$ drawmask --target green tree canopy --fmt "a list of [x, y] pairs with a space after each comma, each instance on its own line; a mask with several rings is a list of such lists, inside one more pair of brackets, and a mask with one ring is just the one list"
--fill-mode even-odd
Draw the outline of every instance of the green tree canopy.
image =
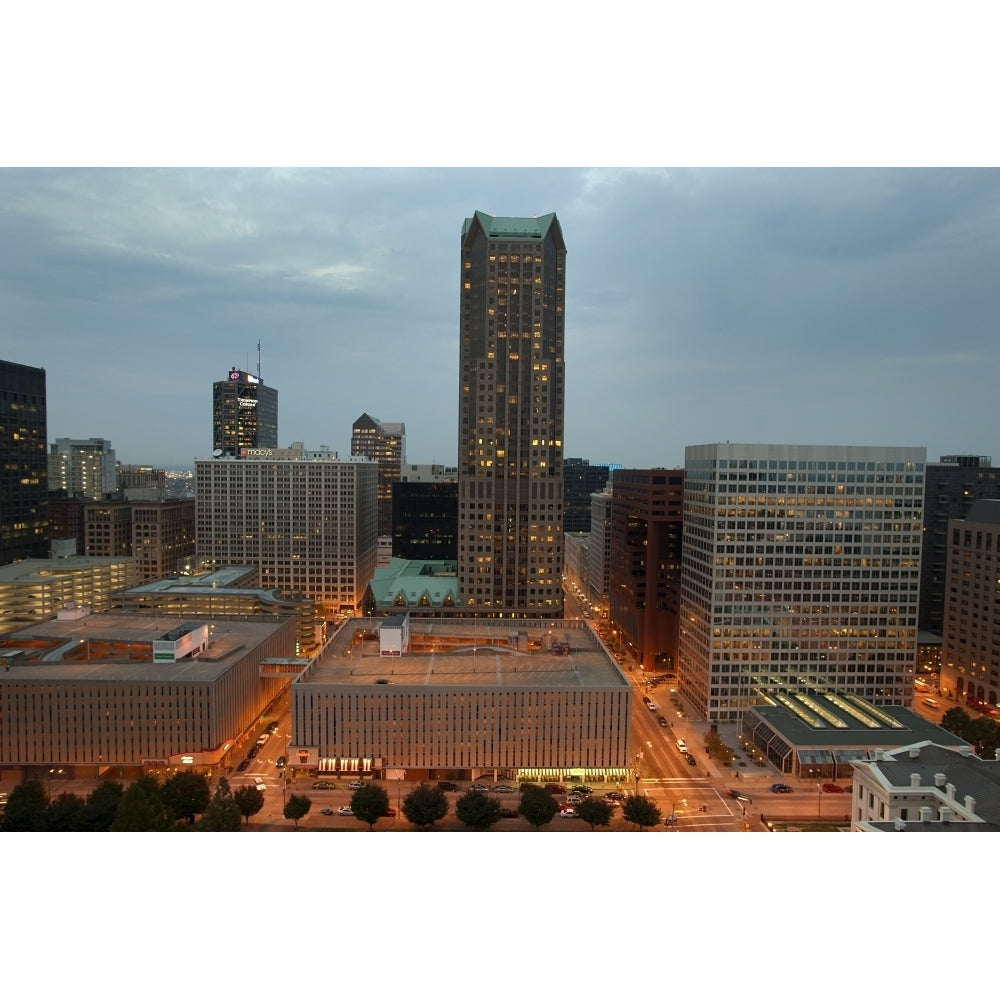
[[36, 779], [21, 782], [10, 791], [0, 824], [0, 830], [12, 832], [39, 832], [47, 829], [47, 817], [49, 805], [48, 797], [44, 784]]
[[86, 801], [83, 797], [71, 792], [63, 792], [54, 800], [50, 802], [47, 817], [47, 827], [50, 831], [65, 832], [79, 832], [87, 830]]
[[293, 795], [289, 796], [287, 801], [284, 807], [283, 814], [286, 819], [292, 819], [297, 827], [300, 819], [307, 815], [311, 808], [312, 803], [310, 797], [303, 795]]
[[587, 796], [575, 807], [579, 817], [590, 824], [592, 831], [596, 826], [609, 827], [613, 811], [610, 804], [602, 799], [592, 796]]
[[238, 787], [232, 797], [245, 821], [249, 824], [249, 818], [262, 810], [265, 801], [263, 792], [251, 784]]
[[402, 804], [402, 811], [407, 820], [419, 829], [426, 830], [442, 819], [448, 814], [450, 806], [444, 791], [439, 788], [421, 784], [407, 795]]
[[86, 801], [85, 814], [86, 829], [95, 832], [104, 832], [109, 831], [116, 815], [118, 807], [124, 794], [124, 787], [121, 783], [109, 780], [104, 780], [91, 792]]
[[499, 798], [492, 796], [480, 791], [468, 791], [456, 801], [456, 816], [463, 824], [473, 830], [486, 831], [500, 820], [501, 807]]
[[158, 792], [157, 783], [139, 780], [126, 787], [121, 799], [114, 819], [110, 827], [111, 832], [160, 832], [170, 828], [172, 821]]
[[217, 790], [198, 824], [197, 829], [209, 832], [232, 832], [239, 831], [242, 823], [242, 814], [239, 806], [231, 794], [222, 794]]
[[376, 821], [388, 813], [389, 805], [388, 795], [383, 787], [372, 782], [365, 784], [352, 795], [350, 806], [356, 817], [369, 825], [369, 829], [372, 830]]
[[162, 786], [161, 795], [162, 800], [169, 813], [177, 819], [186, 818], [189, 825], [194, 823], [196, 814], [204, 813], [210, 802], [211, 794], [207, 778], [204, 774], [200, 774], [190, 771], [179, 771], [167, 779]]
[[941, 722], [941, 727], [955, 735], [963, 739], [967, 739], [967, 732], [969, 724], [972, 720], [969, 714], [958, 705], [947, 710], [943, 715]]
[[518, 811], [536, 830], [550, 822], [558, 810], [558, 803], [552, 794], [539, 786], [532, 784], [523, 784], [521, 788], [521, 796]]
[[623, 806], [623, 815], [624, 819], [637, 825], [640, 829], [658, 824], [662, 818], [662, 812], [653, 800], [645, 796], [631, 794], [626, 797]]

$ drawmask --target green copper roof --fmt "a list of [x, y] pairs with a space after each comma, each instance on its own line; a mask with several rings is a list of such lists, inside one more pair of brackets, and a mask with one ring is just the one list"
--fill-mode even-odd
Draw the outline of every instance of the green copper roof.
[[462, 232], [463, 241], [473, 227], [474, 221], [478, 223], [488, 238], [499, 239], [507, 238], [520, 240], [527, 239], [544, 239], [551, 227], [555, 226], [558, 242], [562, 242], [560, 229], [555, 212], [536, 217], [513, 217], [493, 216], [477, 210], [474, 217], [465, 219]]

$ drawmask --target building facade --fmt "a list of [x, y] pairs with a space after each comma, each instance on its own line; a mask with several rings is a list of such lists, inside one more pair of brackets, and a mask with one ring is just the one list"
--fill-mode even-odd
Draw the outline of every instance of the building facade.
[[590, 532], [592, 510], [591, 497], [593, 493], [602, 491], [611, 480], [611, 467], [606, 465], [591, 465], [587, 459], [575, 458], [566, 458], [564, 465], [564, 532]]
[[1000, 469], [992, 467], [990, 456], [952, 455], [941, 457], [938, 463], [928, 463], [926, 469], [923, 542], [921, 560], [919, 619], [920, 629], [943, 635], [946, 598], [945, 586], [949, 545], [949, 520], [956, 518], [964, 518], [974, 503], [981, 499], [1000, 499]]
[[684, 486], [684, 470], [648, 469], [617, 469], [613, 474], [611, 521], [611, 557], [608, 605], [611, 624], [622, 633], [625, 645], [644, 670], [673, 673], [676, 668], [678, 649]]
[[588, 582], [590, 598], [598, 609], [601, 618], [608, 617], [612, 547], [612, 516], [613, 496], [609, 485], [602, 491], [591, 495], [591, 518], [590, 541], [588, 547]]
[[975, 708], [981, 709], [997, 707], [1000, 690], [1000, 500], [977, 500], [963, 519], [950, 519], [946, 582], [947, 594], [941, 655], [940, 690]]
[[227, 379], [213, 383], [213, 450], [217, 457], [242, 457], [246, 449], [272, 449], [278, 447], [278, 390], [265, 384], [258, 376], [232, 367]]
[[459, 575], [462, 604], [489, 617], [562, 617], [562, 585], [565, 271], [566, 246], [555, 213], [534, 218], [503, 218], [479, 212], [464, 221], [461, 239], [459, 437]]
[[412, 482], [400, 481], [393, 485], [392, 508], [393, 539], [392, 556], [405, 559], [457, 560], [458, 482]]
[[51, 446], [48, 459], [48, 489], [52, 491], [65, 491], [66, 496], [98, 500], [111, 498], [117, 490], [117, 468], [115, 454], [110, 441], [98, 438], [82, 439], [59, 438]]
[[313, 598], [329, 616], [358, 610], [377, 564], [377, 466], [368, 460], [346, 461], [293, 457], [307, 452], [282, 451], [290, 457], [198, 460], [195, 464], [196, 490], [196, 539], [198, 556], [213, 565], [246, 565], [258, 568], [261, 587]]
[[50, 543], [48, 504], [46, 370], [0, 360], [0, 566], [22, 559], [48, 558]]
[[352, 427], [351, 456], [363, 456], [376, 463], [379, 471], [378, 482], [378, 533], [382, 536], [393, 535], [393, 485], [400, 479], [402, 467], [406, 464], [405, 443], [405, 426], [402, 422], [388, 423], [377, 420], [365, 413], [355, 421]]
[[711, 721], [737, 721], [748, 706], [785, 690], [830, 690], [857, 694], [876, 704], [912, 705], [916, 651], [925, 449], [861, 447], [725, 444], [691, 446], [686, 449], [681, 602], [680, 685], [686, 695]]

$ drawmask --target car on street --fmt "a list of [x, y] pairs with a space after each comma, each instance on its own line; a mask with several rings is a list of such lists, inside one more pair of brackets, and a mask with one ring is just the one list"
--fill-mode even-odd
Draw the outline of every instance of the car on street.
[[313, 782], [311, 787], [315, 790], [330, 790], [336, 787], [334, 783], [326, 780], [318, 780]]
[[732, 798], [737, 800], [749, 802], [752, 801], [749, 795], [737, 789], [730, 789], [729, 793]]
[[256, 742], [256, 746], [260, 747], [264, 746], [270, 737], [270, 733], [262, 733], [258, 738]]
[[499, 793], [511, 793], [515, 790], [511, 786], [504, 784], [499, 784], [493, 787], [493, 791]]
[[351, 790], [357, 790], [363, 787], [363, 782], [359, 780], [354, 780], [349, 783], [348, 788]]
[[268, 725], [267, 730], [269, 734], [274, 735], [278, 732], [279, 724], [276, 720]]
[[573, 793], [586, 796], [591, 794], [593, 790], [591, 787], [583, 784], [578, 784], [571, 787], [570, 791]]
[[320, 811], [322, 815], [329, 816], [333, 816], [333, 809], [329, 807], [323, 807]]
[[245, 770], [249, 765], [249, 758], [244, 758], [237, 766], [237, 771], [241, 772]]
[[254, 786], [261, 792], [265, 791], [267, 787], [264, 781], [258, 777], [253, 778]]
[[338, 815], [345, 816], [353, 816], [354, 813], [350, 806], [341, 806], [337, 811]]
[[697, 762], [695, 757], [690, 753], [686, 753], [686, 759], [689, 765], [696, 766]]
[[650, 704], [651, 700], [648, 696], [643, 696], [643, 703], [648, 706]]
[[485, 785], [480, 783], [476, 783], [470, 786], [470, 791], [477, 792], [482, 792], [484, 793], [489, 792], [489, 787]]
[[397, 814], [396, 808], [389, 807], [383, 815], [389, 818], [395, 818]]
[[568, 805], [574, 806], [579, 804], [583, 801], [582, 796], [574, 793], [570, 793], [565, 800]]
[[255, 745], [250, 748], [247, 755], [249, 760], [256, 757], [259, 751], [259, 747]]
[[567, 806], [559, 810], [559, 816], [564, 819], [576, 818], [578, 814], [574, 808]]
[[545, 785], [544, 789], [554, 795], [561, 795], [566, 793], [566, 789], [565, 786], [558, 784], [551, 783]]
[[287, 758], [283, 755], [278, 757], [275, 763], [276, 768], [281, 769], [285, 768], [287, 763]]
[[790, 786], [784, 783], [775, 783], [771, 785], [771, 791], [775, 793], [790, 793], [794, 790]]
[[657, 720], [658, 724], [662, 727], [667, 727], [668, 723], [666, 719], [663, 715], [658, 715]]
[[617, 791], [610, 791], [605, 794], [605, 799], [612, 802], [619, 802], [623, 801], [625, 797], [624, 793]]
[[440, 781], [436, 784], [438, 788], [445, 791], [451, 791], [453, 792], [458, 790], [458, 786], [456, 783], [449, 781]]
[[822, 783], [822, 791], [826, 793], [843, 793], [844, 789], [840, 786], [834, 783]]

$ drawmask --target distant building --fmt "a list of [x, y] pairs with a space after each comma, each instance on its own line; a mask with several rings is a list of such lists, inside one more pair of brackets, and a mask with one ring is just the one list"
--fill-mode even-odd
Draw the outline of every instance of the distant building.
[[457, 560], [458, 486], [456, 481], [413, 481], [403, 480], [393, 484], [392, 515], [393, 533], [392, 556], [405, 559]]
[[591, 600], [600, 610], [601, 617], [606, 619], [608, 612], [612, 555], [612, 513], [613, 497], [609, 483], [603, 490], [591, 495], [591, 519], [590, 540], [588, 546], [588, 570], [587, 579]]
[[942, 635], [944, 628], [947, 558], [949, 548], [948, 525], [951, 519], [965, 517], [974, 503], [981, 499], [1000, 499], [1000, 469], [992, 467], [990, 456], [945, 455], [936, 463], [927, 463], [926, 470], [919, 608], [919, 628]]
[[280, 457], [200, 460], [195, 462], [197, 554], [211, 565], [245, 565], [257, 568], [261, 587], [314, 599], [327, 616], [357, 612], [377, 565], [377, 465], [364, 458], [344, 462], [333, 458], [308, 458], [305, 449], [282, 449]]
[[618, 469], [613, 472], [611, 515], [611, 557], [609, 591], [609, 614], [612, 625], [623, 632], [627, 648], [645, 670], [674, 672], [677, 664], [684, 490], [685, 474], [683, 470], [649, 469]]
[[877, 705], [912, 705], [916, 651], [925, 448], [721, 444], [686, 447], [679, 687], [712, 722], [737, 721], [749, 706], [780, 692], [826, 690], [856, 694]]
[[1000, 829], [1000, 759], [983, 760], [973, 755], [970, 747], [954, 748], [925, 740], [891, 750], [876, 750], [870, 757], [854, 762], [851, 802], [852, 830], [868, 832], [997, 833]]
[[457, 483], [457, 468], [438, 464], [409, 464], [401, 466], [399, 480], [408, 483]]
[[46, 370], [0, 360], [0, 566], [22, 559], [48, 558], [50, 544], [48, 504]]
[[125, 500], [164, 500], [167, 496], [167, 484], [166, 471], [146, 466], [124, 465], [119, 464], [117, 468], [117, 482], [119, 495]]
[[592, 631], [579, 621], [484, 621], [428, 620], [403, 613], [380, 619], [348, 620], [324, 655], [292, 684], [293, 739], [289, 749], [289, 762], [327, 774], [365, 774], [409, 780], [461, 779], [556, 780], [631, 781], [631, 688]]
[[564, 532], [569, 533], [589, 532], [591, 528], [591, 495], [604, 489], [611, 479], [611, 468], [606, 465], [591, 465], [587, 459], [575, 458], [566, 458], [564, 465]]
[[217, 456], [244, 457], [248, 449], [257, 458], [256, 451], [277, 448], [278, 444], [278, 390], [264, 384], [260, 377], [232, 367], [229, 372], [227, 379], [213, 383], [213, 447]]
[[1000, 688], [1000, 499], [980, 499], [972, 505], [964, 519], [951, 518], [948, 528], [949, 542], [946, 576], [947, 592], [941, 660], [940, 686], [942, 691], [975, 708], [997, 707]]
[[563, 437], [565, 398], [565, 242], [555, 213], [529, 218], [496, 217], [478, 211], [462, 226], [461, 245], [459, 375], [459, 575], [462, 604], [486, 617], [523, 618], [560, 618], [563, 613]]
[[405, 425], [401, 422], [395, 423], [382, 422], [365, 413], [352, 424], [351, 455], [366, 457], [378, 465], [378, 532], [381, 537], [393, 535], [392, 505], [393, 484], [401, 478], [401, 470], [406, 461]]
[[567, 533], [564, 536], [564, 574], [568, 580], [579, 585], [584, 592], [589, 592], [588, 580], [589, 576], [589, 556], [590, 532]]
[[58, 438], [51, 446], [48, 459], [48, 490], [53, 491], [64, 490], [67, 496], [85, 499], [101, 500], [113, 497], [117, 488], [117, 471], [115, 453], [109, 440], [97, 438], [81, 439]]

